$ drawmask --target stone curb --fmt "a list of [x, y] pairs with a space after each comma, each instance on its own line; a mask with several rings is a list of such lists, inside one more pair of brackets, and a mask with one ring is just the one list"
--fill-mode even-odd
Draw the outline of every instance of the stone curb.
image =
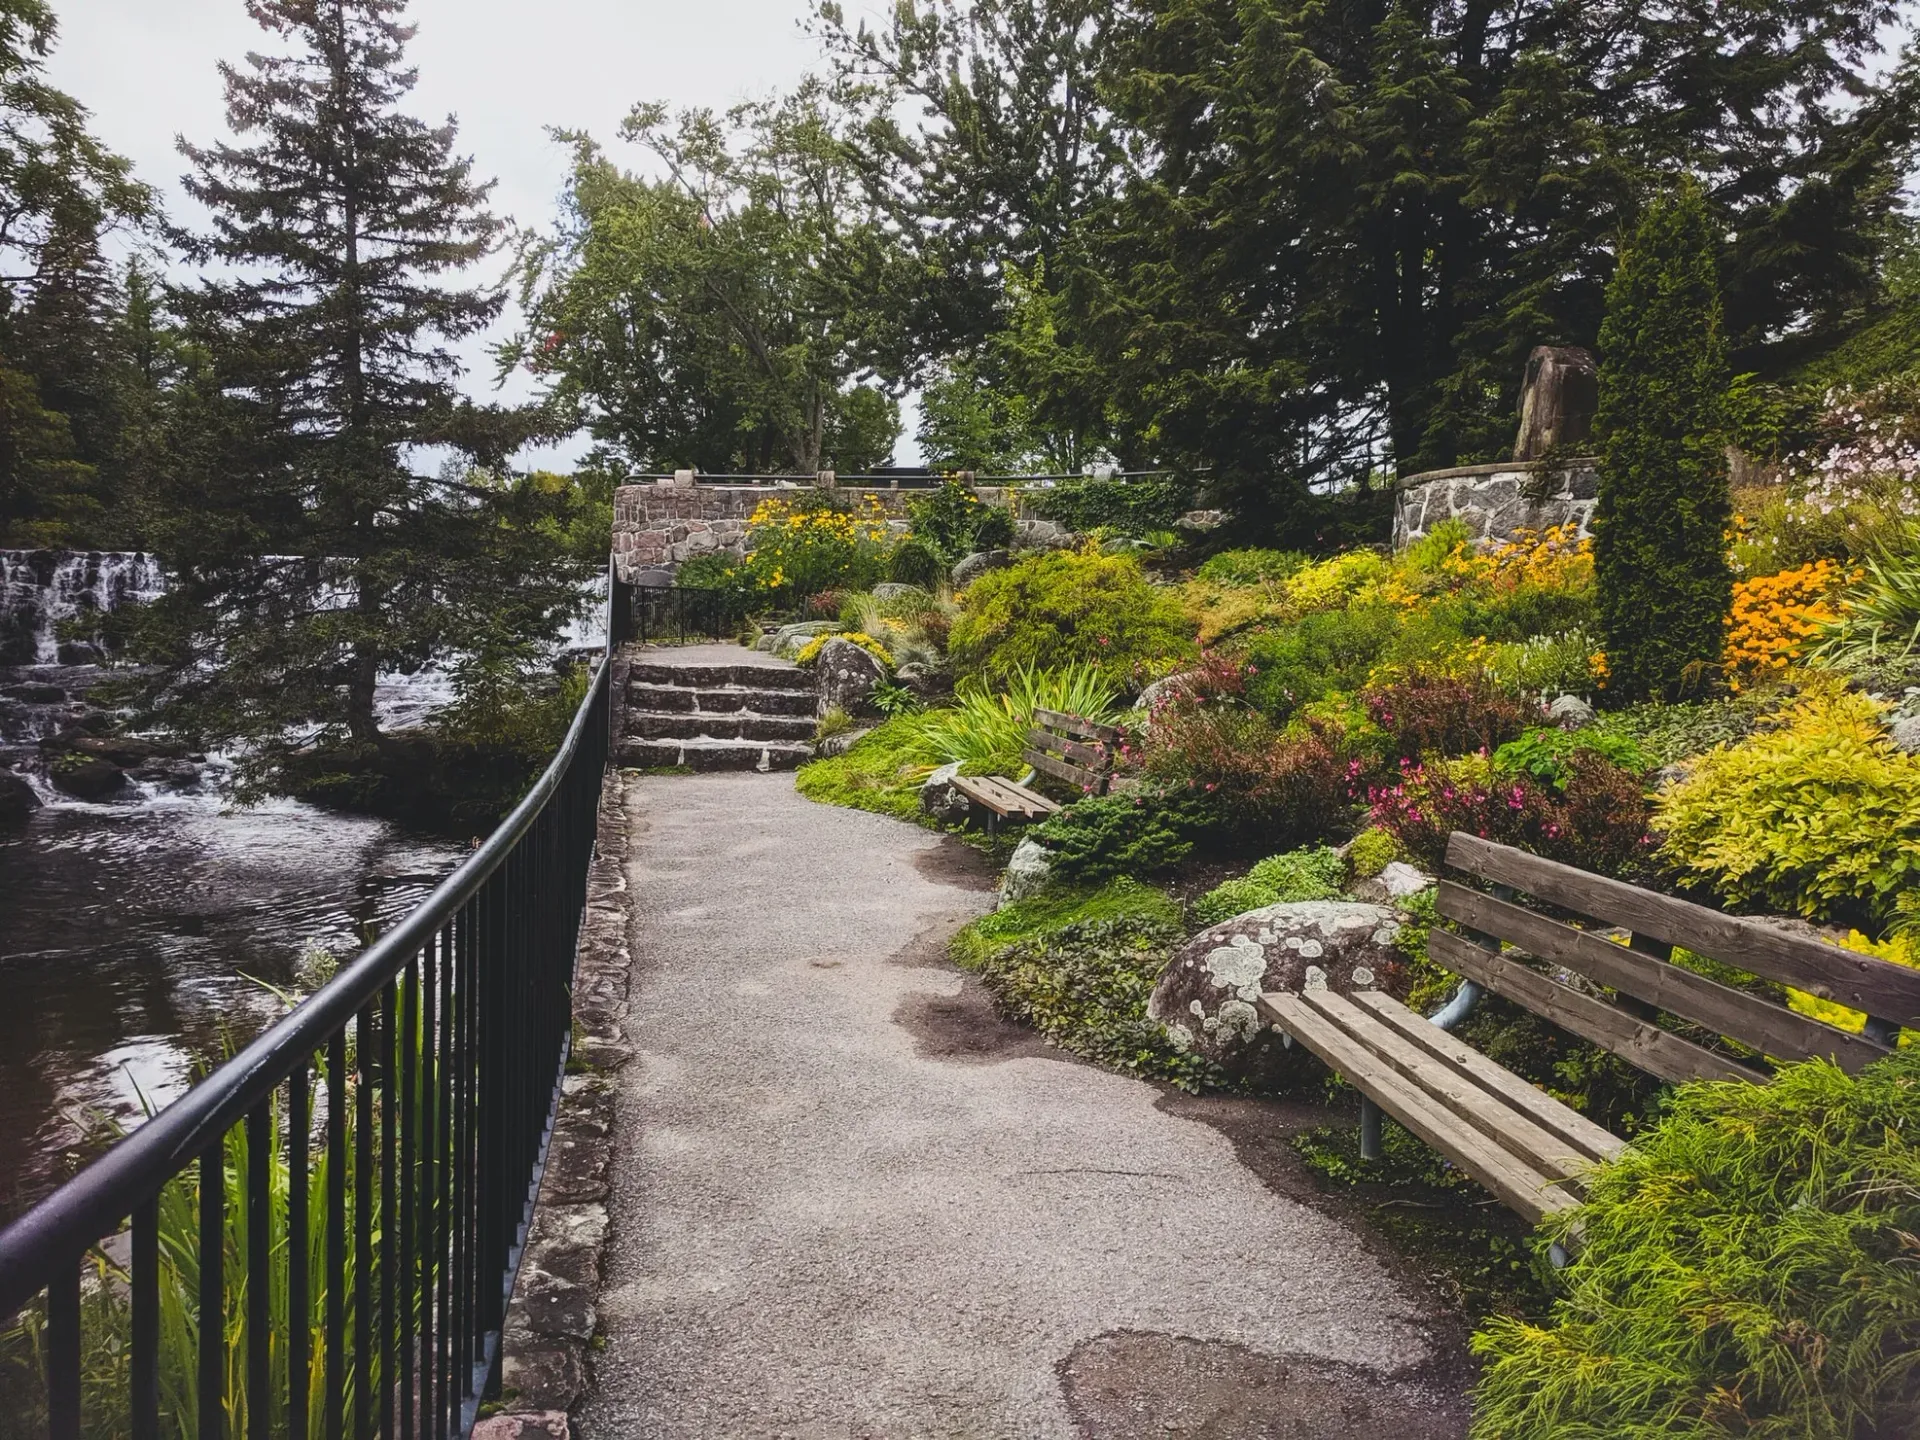
[[576, 960], [573, 1061], [565, 1078], [538, 1202], [504, 1328], [502, 1371], [503, 1411], [476, 1426], [474, 1440], [569, 1440], [568, 1412], [582, 1400], [588, 1388], [586, 1354], [597, 1328], [611, 1179], [607, 1138], [614, 1113], [611, 1074], [631, 1057], [626, 1031], [631, 960], [626, 899], [629, 832], [623, 772], [613, 767], [603, 783], [596, 842]]

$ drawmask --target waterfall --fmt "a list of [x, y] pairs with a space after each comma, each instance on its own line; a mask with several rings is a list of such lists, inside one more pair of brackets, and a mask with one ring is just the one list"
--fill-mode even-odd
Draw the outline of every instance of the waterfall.
[[84, 641], [61, 641], [57, 629], [65, 622], [157, 599], [165, 589], [165, 576], [156, 558], [140, 552], [91, 552], [0, 550], [0, 666], [85, 665], [100, 659], [94, 646]]

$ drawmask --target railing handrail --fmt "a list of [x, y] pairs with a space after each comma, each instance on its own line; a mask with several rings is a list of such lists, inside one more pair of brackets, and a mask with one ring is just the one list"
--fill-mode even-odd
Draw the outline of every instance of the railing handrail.
[[601, 690], [611, 684], [611, 658], [603, 658], [557, 755], [507, 819], [416, 908], [326, 984], [190, 1090], [110, 1148], [0, 1232], [0, 1324], [51, 1283], [76, 1255], [116, 1230], [144, 1200], [225, 1135], [379, 994], [467, 901], [473, 898], [544, 809], [578, 750]]

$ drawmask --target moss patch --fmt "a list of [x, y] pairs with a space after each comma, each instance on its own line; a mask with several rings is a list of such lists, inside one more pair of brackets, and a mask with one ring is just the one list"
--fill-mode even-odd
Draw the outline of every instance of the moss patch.
[[845, 754], [812, 762], [799, 768], [795, 781], [800, 794], [817, 802], [867, 810], [911, 821], [920, 821], [919, 786], [926, 773], [925, 766], [913, 760], [911, 752], [921, 733], [923, 717], [913, 714], [888, 720], [850, 747]]

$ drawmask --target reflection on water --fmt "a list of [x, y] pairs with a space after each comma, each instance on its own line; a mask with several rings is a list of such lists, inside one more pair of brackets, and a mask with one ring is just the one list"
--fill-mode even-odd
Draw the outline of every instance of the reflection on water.
[[174, 1098], [191, 1079], [193, 1059], [251, 1037], [282, 1008], [267, 986], [287, 987], [306, 948], [320, 944], [343, 957], [359, 949], [362, 926], [384, 927], [403, 915], [453, 867], [462, 852], [445, 841], [411, 836], [382, 821], [323, 812], [285, 800], [251, 810], [227, 810], [212, 796], [187, 796], [140, 806], [50, 806], [17, 825], [0, 827], [0, 1224], [71, 1171], [91, 1116], [137, 1124], [143, 1106]]

